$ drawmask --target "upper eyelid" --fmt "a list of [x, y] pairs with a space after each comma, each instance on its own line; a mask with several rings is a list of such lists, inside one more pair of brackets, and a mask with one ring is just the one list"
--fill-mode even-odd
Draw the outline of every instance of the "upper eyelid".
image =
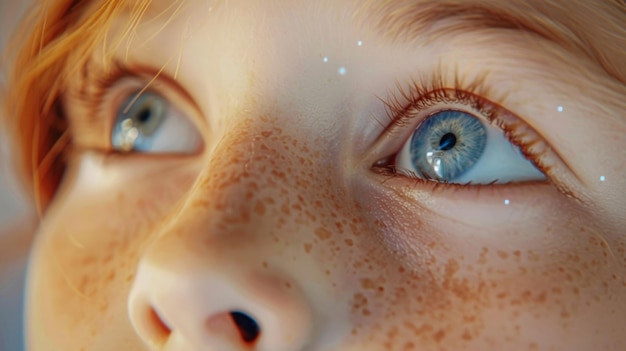
[[[94, 67], [95, 77], [90, 77], [83, 75], [81, 79], [83, 86], [81, 90], [84, 95], [85, 86], [102, 90], [105, 88], [109, 88], [118, 80], [126, 77], [140, 79], [146, 81], [146, 89], [155, 82], [164, 83], [172, 88], [198, 111], [200, 111], [200, 107], [190, 93], [182, 87], [176, 78], [170, 76], [165, 69], [167, 65], [164, 65], [157, 69], [153, 67], [136, 63], [123, 63], [119, 60], [113, 60], [111, 68], [105, 71], [102, 67]], [[93, 62], [85, 66], [88, 68]], [[93, 96], [88, 97], [93, 99]]]

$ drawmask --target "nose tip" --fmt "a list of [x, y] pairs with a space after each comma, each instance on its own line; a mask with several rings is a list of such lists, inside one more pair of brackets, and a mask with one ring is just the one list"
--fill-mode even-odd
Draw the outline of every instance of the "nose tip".
[[139, 268], [128, 301], [130, 320], [140, 338], [153, 350], [173, 348], [214, 351], [256, 350], [261, 351], [293, 351], [303, 349], [308, 342], [312, 327], [311, 312], [306, 299], [295, 282], [262, 272], [236, 273], [232, 272], [227, 276], [193, 270], [175, 270], [159, 268], [143, 262]]

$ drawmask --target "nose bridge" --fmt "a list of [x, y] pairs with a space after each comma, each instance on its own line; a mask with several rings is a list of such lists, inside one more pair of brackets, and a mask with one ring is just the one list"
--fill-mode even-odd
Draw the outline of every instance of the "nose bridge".
[[[240, 240], [245, 237], [248, 242], [258, 248], [260, 231], [264, 233], [263, 241], [286, 228], [292, 215], [303, 215], [294, 212], [304, 211], [308, 205], [306, 199], [311, 197], [316, 179], [312, 159], [320, 153], [310, 151], [304, 140], [285, 134], [281, 128], [272, 123], [260, 121], [256, 123], [243, 123], [235, 128], [223, 138], [208, 158], [203, 171], [180, 213], [180, 223], [173, 226], [176, 230], [184, 232], [177, 235], [202, 235], [204, 240], [223, 239], [222, 246], [235, 239], [239, 248], [243, 248]], [[194, 230], [185, 230], [181, 226], [191, 226]], [[308, 217], [313, 218], [311, 211], [306, 211]]]

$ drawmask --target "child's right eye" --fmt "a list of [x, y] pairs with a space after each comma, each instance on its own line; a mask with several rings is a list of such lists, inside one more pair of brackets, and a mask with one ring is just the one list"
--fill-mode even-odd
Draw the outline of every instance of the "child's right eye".
[[132, 93], [122, 104], [118, 110], [111, 134], [111, 143], [113, 150], [125, 153], [130, 152], [154, 153], [165, 154], [171, 153], [180, 154], [193, 154], [203, 147], [202, 138], [198, 130], [182, 112], [167, 101], [162, 95], [149, 91]]

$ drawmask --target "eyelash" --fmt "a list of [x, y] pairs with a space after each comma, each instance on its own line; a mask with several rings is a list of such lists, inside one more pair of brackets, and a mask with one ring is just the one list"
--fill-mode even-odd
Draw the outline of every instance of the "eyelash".
[[[492, 125], [500, 129], [511, 143], [518, 147], [524, 156], [548, 177], [552, 167], [542, 160], [542, 156], [550, 149], [541, 135], [525, 123], [513, 113], [502, 107], [508, 93], [495, 94], [491, 86], [487, 84], [489, 72], [484, 72], [472, 80], [465, 81], [457, 70], [453, 71], [453, 81], [451, 85], [445, 82], [444, 69], [440, 67], [429, 75], [424, 75], [412, 80], [408, 88], [396, 82], [396, 89], [391, 91], [388, 98], [381, 100], [386, 108], [386, 117], [391, 121], [381, 135], [395, 136], [405, 133], [409, 127], [413, 133], [420, 124], [413, 121], [417, 119], [424, 120], [431, 116], [422, 117], [422, 112], [440, 104], [458, 104], [463, 105], [479, 113]], [[418, 177], [409, 170], [399, 169], [393, 165], [399, 151], [374, 163], [372, 169], [385, 176], [394, 177], [404, 177], [416, 183], [462, 187], [470, 186], [478, 187], [483, 185], [442, 183], [432, 180], [426, 180]], [[490, 101], [485, 97], [494, 97], [496, 102]], [[441, 111], [437, 108], [433, 113]]]
[[[79, 101], [85, 105], [89, 110], [91, 112], [97, 114], [101, 112], [100, 110], [104, 104], [105, 95], [114, 84], [124, 77], [135, 77], [139, 76], [118, 62], [114, 60], [109, 70], [95, 69], [93, 77], [84, 76], [85, 84], [79, 96]], [[88, 66], [84, 69], [88, 70]], [[89, 89], [89, 93], [85, 91]]]

